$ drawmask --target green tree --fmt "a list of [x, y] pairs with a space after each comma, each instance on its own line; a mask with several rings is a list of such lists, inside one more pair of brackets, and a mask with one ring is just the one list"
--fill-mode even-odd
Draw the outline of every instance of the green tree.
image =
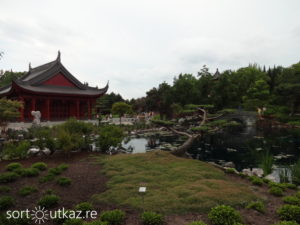
[[120, 119], [120, 125], [121, 123], [121, 119], [124, 115], [124, 114], [128, 113], [132, 113], [132, 109], [131, 105], [128, 104], [124, 102], [117, 102], [113, 104], [112, 109], [112, 113], [115, 114], [119, 115]]
[[5, 98], [1, 98], [0, 101], [0, 126], [4, 131], [9, 121], [13, 121], [20, 117], [20, 114], [19, 109], [23, 106], [21, 102], [12, 100], [9, 100]]
[[0, 80], [0, 87], [1, 87], [11, 84], [13, 80], [17, 79], [24, 75], [26, 73], [24, 72], [17, 72], [9, 71], [5, 71], [3, 75], [1, 75]]
[[120, 94], [116, 94], [113, 92], [109, 93], [111, 94], [107, 94], [101, 97], [97, 100], [96, 108], [103, 114], [107, 114], [111, 113], [112, 105], [117, 102], [124, 102], [124, 100]]

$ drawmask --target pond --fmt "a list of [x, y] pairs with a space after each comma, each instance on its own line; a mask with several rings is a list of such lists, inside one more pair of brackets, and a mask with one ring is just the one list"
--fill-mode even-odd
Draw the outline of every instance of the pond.
[[[254, 126], [248, 126], [238, 130], [206, 136], [194, 144], [188, 152], [192, 155], [193, 158], [205, 161], [214, 162], [223, 166], [227, 162], [232, 162], [235, 166], [236, 169], [240, 171], [245, 168], [257, 168], [261, 162], [262, 155], [269, 151], [274, 156], [275, 172], [275, 176], [278, 176], [278, 171], [294, 163], [300, 156], [300, 130], [268, 129], [259, 129]], [[147, 137], [134, 137], [128, 140], [126, 144], [123, 141], [123, 147], [127, 148], [132, 145], [132, 153], [141, 153], [155, 149], [169, 150], [173, 147], [180, 145], [183, 141], [181, 137], [170, 135], [165, 135], [161, 136], [157, 135], [151, 135]], [[149, 143], [156, 143], [149, 147]]]

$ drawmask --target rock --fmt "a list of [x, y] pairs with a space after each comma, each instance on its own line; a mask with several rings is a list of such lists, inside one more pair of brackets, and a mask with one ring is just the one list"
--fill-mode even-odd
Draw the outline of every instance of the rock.
[[242, 173], [249, 176], [253, 176], [252, 175], [251, 169], [247, 168], [248, 169], [244, 169], [243, 168]]
[[252, 171], [252, 175], [258, 176], [259, 177], [263, 177], [264, 172], [263, 171], [261, 168], [253, 168]]
[[237, 152], [237, 150], [233, 148], [227, 148], [227, 152]]
[[27, 154], [32, 155], [38, 154], [37, 153], [41, 150], [37, 147], [31, 147], [27, 152]]
[[265, 176], [265, 179], [269, 180], [273, 182], [277, 182], [275, 177], [273, 175], [269, 174], [270, 175]]
[[50, 148], [45, 148], [41, 151], [46, 155], [50, 155], [51, 153], [52, 152], [48, 149]]
[[232, 162], [226, 162], [224, 165], [224, 167], [233, 168], [235, 168], [235, 164]]

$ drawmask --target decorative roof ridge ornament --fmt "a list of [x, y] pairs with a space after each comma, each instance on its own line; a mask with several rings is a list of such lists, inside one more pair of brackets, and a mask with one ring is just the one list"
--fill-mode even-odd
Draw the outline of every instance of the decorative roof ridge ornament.
[[59, 62], [61, 62], [61, 53], [59, 49], [58, 51], [58, 55], [56, 60]]
[[30, 61], [29, 63], [29, 71], [31, 71], [32, 70], [31, 63]]

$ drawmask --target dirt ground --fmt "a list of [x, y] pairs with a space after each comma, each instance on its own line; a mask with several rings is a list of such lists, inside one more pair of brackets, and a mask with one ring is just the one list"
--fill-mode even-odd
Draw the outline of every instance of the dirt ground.
[[[54, 181], [43, 183], [39, 183], [39, 177], [47, 173], [46, 171], [42, 172], [38, 177], [18, 179], [16, 182], [6, 184], [12, 189], [9, 195], [13, 196], [16, 201], [14, 209], [34, 209], [38, 200], [46, 190], [51, 189], [61, 198], [58, 208], [62, 208], [71, 209], [77, 204], [84, 201], [89, 201], [92, 195], [106, 191], [106, 183], [108, 179], [101, 173], [101, 166], [95, 162], [92, 156], [98, 155], [91, 153], [75, 153], [68, 156], [54, 155], [50, 157], [36, 157], [24, 160], [18, 160], [24, 167], [28, 167], [35, 162], [41, 161], [47, 163], [49, 168], [51, 168], [63, 163], [69, 164], [69, 168], [60, 175], [72, 178], [72, 185], [65, 187], [60, 186]], [[276, 211], [282, 203], [281, 198], [273, 196], [268, 193], [268, 189], [266, 185], [262, 187], [254, 186], [246, 179], [235, 175], [228, 175], [232, 181], [244, 183], [248, 185], [263, 199], [267, 201], [266, 212], [263, 214], [250, 209], [241, 209], [240, 211], [245, 223], [249, 225], [271, 225], [275, 223], [279, 220]], [[182, 215], [169, 215], [165, 217], [166, 225], [185, 225], [192, 221], [199, 220], [209, 223], [207, 214], [200, 214], [193, 213]], [[104, 210], [118, 208], [123, 210], [127, 213], [126, 225], [140, 225], [139, 212], [130, 208], [119, 207], [112, 205], [106, 205], [94, 204], [94, 208], [99, 214]], [[18, 190], [25, 185], [33, 185], [37, 187], [39, 191], [28, 196], [22, 197], [18, 195]], [[0, 161], [0, 172], [4, 171], [8, 161]], [[291, 195], [295, 191], [288, 190], [285, 195]], [[43, 224], [49, 225], [53, 223], [49, 221]]]

